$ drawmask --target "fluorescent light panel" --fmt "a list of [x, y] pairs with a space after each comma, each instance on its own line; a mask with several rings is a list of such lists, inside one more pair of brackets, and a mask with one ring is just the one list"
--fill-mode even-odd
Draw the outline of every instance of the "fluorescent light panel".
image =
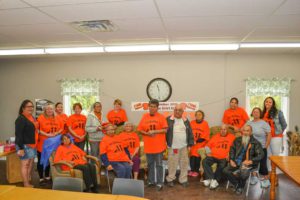
[[0, 50], [0, 55], [34, 55], [45, 54], [44, 49], [13, 49], [9, 50]]
[[211, 50], [238, 50], [239, 48], [239, 44], [174, 44], [169, 46], [172, 51], [199, 51], [204, 50], [202, 51]]
[[105, 51], [108, 52], [142, 52], [159, 51], [169, 51], [169, 46], [167, 45], [134, 45], [130, 46], [109, 46], [105, 47]]
[[300, 43], [241, 43], [240, 46], [242, 48], [296, 48], [300, 47]]
[[104, 51], [103, 47], [75, 47], [73, 48], [47, 48], [45, 49], [45, 53], [50, 54], [66, 54], [71, 53], [69, 54], [78, 53], [99, 53], [104, 52]]

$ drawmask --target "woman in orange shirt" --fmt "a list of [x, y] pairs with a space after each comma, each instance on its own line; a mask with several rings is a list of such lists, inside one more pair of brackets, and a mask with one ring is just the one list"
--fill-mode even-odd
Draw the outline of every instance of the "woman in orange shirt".
[[134, 128], [132, 123], [126, 122], [124, 128], [124, 132], [120, 133], [119, 137], [127, 144], [128, 150], [130, 154], [130, 157], [133, 163], [132, 170], [133, 170], [134, 178], [134, 179], [138, 179], [139, 170], [140, 162], [139, 153], [140, 141], [138, 136], [136, 132], [133, 131], [133, 127]]
[[64, 113], [63, 112], [63, 104], [61, 102], [57, 102], [55, 105], [55, 110], [56, 116], [60, 121], [61, 119], [61, 121], [63, 125], [63, 132], [62, 130], [61, 134], [65, 134], [68, 133], [68, 127], [66, 123], [68, 118], [68, 116]]
[[122, 110], [122, 101], [120, 99], [116, 99], [114, 102], [114, 109], [108, 112], [107, 116], [107, 120], [112, 124], [118, 126], [124, 125], [124, 123], [128, 120], [127, 117], [126, 112], [123, 108]]
[[45, 184], [50, 180], [50, 176], [49, 171], [50, 171], [50, 167], [49, 165], [44, 169], [43, 165], [41, 163], [41, 153], [42, 155], [44, 141], [48, 138], [53, 137], [61, 133], [63, 129], [63, 125], [59, 119], [55, 117], [54, 112], [54, 108], [53, 104], [46, 104], [43, 108], [43, 113], [39, 116], [37, 120], [39, 123], [39, 134], [37, 146], [37, 155], [38, 159], [37, 168], [39, 174], [40, 180], [40, 185], [44, 185]]
[[199, 149], [205, 147], [206, 143], [209, 141], [210, 135], [210, 131], [208, 123], [204, 120], [204, 116], [205, 116], [204, 112], [200, 110], [197, 110], [195, 114], [195, 120], [191, 121], [191, 127], [193, 132], [195, 145], [191, 147], [190, 152], [190, 164], [191, 170], [188, 175], [193, 177], [197, 177], [199, 174], [200, 163], [201, 159], [199, 154], [198, 151]]
[[74, 112], [76, 113], [68, 117], [67, 124], [70, 134], [71, 133], [74, 138], [75, 143], [73, 143], [81, 149], [84, 150], [85, 143], [86, 139], [86, 134], [85, 127], [87, 119], [86, 116], [82, 115], [81, 113], [82, 109], [82, 105], [80, 103], [75, 103], [73, 106], [73, 108]]
[[17, 154], [21, 161], [21, 173], [23, 181], [24, 187], [34, 187], [30, 183], [34, 159], [36, 155], [36, 145], [38, 136], [38, 123], [32, 114], [33, 114], [34, 108], [33, 103], [29, 100], [24, 100], [21, 105], [19, 109], [19, 115], [15, 122], [15, 139]]
[[249, 117], [245, 110], [243, 108], [239, 107], [238, 106], [239, 100], [235, 97], [234, 97], [230, 99], [230, 108], [226, 110], [225, 111], [223, 117], [223, 123], [225, 124], [236, 133], [240, 133], [241, 128], [242, 128], [249, 119]]
[[132, 169], [131, 165], [133, 164], [130, 158], [130, 154], [129, 152], [126, 144], [119, 135], [115, 135], [115, 126], [111, 124], [108, 124], [105, 128], [106, 135], [105, 135], [100, 143], [100, 156], [103, 163], [106, 166], [107, 170], [114, 170], [116, 173], [118, 178], [130, 178]]
[[[62, 134], [61, 140], [62, 144], [57, 148], [54, 160], [54, 163], [61, 161], [64, 161], [68, 163], [74, 167], [74, 169], [78, 169], [82, 171], [83, 175], [83, 177], [86, 187], [85, 191], [87, 192], [91, 189], [93, 193], [98, 193], [98, 187], [96, 171], [95, 165], [87, 162], [86, 155], [86, 153], [75, 145], [71, 143], [70, 136], [67, 134], [63, 135]], [[60, 168], [64, 171], [70, 170], [68, 166], [64, 165]]]

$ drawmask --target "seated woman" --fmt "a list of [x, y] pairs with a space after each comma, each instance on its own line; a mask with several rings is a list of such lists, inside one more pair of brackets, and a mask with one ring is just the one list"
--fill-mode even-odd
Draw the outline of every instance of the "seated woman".
[[[96, 171], [95, 165], [87, 162], [86, 157], [86, 153], [80, 149], [80, 148], [75, 145], [71, 143], [70, 137], [67, 133], [61, 137], [62, 144], [58, 147], [55, 155], [54, 162], [64, 161], [72, 165], [76, 169], [81, 170], [83, 174], [83, 178], [86, 186], [86, 190], [84, 191], [88, 192], [91, 189], [93, 193], [98, 193], [98, 189]], [[61, 170], [70, 170], [69, 166], [63, 165]]]
[[125, 147], [126, 143], [122, 141], [122, 139], [119, 135], [115, 135], [115, 126], [112, 124], [108, 124], [105, 129], [106, 134], [103, 138], [100, 144], [100, 153], [101, 159], [105, 166], [106, 166], [107, 170], [114, 170], [116, 173], [118, 178], [130, 178], [131, 176], [132, 167], [131, 165], [133, 164], [130, 158], [130, 154], [128, 150], [129, 149]]
[[138, 179], [138, 175], [140, 167], [140, 162], [139, 153], [140, 141], [138, 135], [133, 130], [133, 124], [129, 122], [126, 122], [124, 128], [124, 132], [120, 133], [120, 136], [122, 140], [126, 143], [130, 154], [131, 159], [133, 162], [133, 166], [132, 166], [134, 177], [134, 179]]

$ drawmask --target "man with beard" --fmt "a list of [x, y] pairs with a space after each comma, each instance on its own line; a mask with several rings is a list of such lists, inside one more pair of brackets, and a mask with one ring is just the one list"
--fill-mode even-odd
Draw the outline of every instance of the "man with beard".
[[252, 127], [249, 125], [245, 125], [242, 129], [242, 136], [235, 139], [233, 145], [230, 149], [229, 158], [229, 163], [227, 167], [223, 171], [229, 181], [233, 184], [235, 188], [235, 192], [238, 194], [242, 194], [246, 181], [250, 175], [250, 171], [252, 168], [256, 168], [258, 164], [264, 155], [262, 147], [259, 141], [255, 139], [252, 135]]

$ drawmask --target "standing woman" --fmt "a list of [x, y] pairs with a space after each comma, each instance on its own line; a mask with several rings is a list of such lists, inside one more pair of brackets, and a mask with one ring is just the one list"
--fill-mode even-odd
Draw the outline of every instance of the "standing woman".
[[125, 122], [128, 121], [127, 117], [126, 112], [123, 108], [122, 110], [122, 101], [120, 99], [116, 99], [114, 102], [114, 109], [108, 112], [107, 116], [107, 120], [112, 124], [118, 126], [120, 126], [124, 125]]
[[19, 109], [19, 115], [15, 122], [15, 131], [17, 155], [20, 157], [21, 163], [21, 171], [24, 187], [34, 187], [30, 183], [34, 159], [36, 155], [36, 146], [38, 135], [38, 123], [33, 116], [33, 112], [34, 108], [33, 103], [29, 100], [24, 100], [21, 105]]
[[91, 155], [96, 157], [98, 158], [100, 154], [99, 149], [99, 145], [104, 135], [102, 131], [102, 124], [104, 121], [104, 117], [102, 111], [102, 104], [99, 102], [95, 102], [92, 107], [92, 110], [88, 115], [85, 129], [88, 134], [88, 138], [91, 149]]
[[75, 144], [77, 146], [84, 151], [86, 133], [85, 128], [87, 117], [81, 114], [82, 109], [82, 105], [79, 103], [75, 103], [73, 106], [73, 108], [74, 114], [73, 114], [68, 118], [67, 123], [68, 128], [70, 133], [71, 133], [74, 138]]
[[55, 117], [54, 109], [54, 105], [52, 104], [46, 104], [43, 108], [43, 113], [39, 116], [37, 120], [39, 123], [39, 134], [37, 146], [37, 155], [38, 159], [37, 168], [39, 174], [40, 180], [40, 185], [42, 185], [46, 184], [46, 182], [50, 180], [50, 165], [46, 166], [45, 170], [43, 166], [41, 163], [41, 156], [42, 154], [44, 141], [49, 138], [53, 137], [59, 134], [63, 131], [63, 126], [61, 122], [58, 118]]
[[63, 112], [63, 104], [61, 102], [57, 102], [55, 105], [55, 110], [56, 116], [60, 121], [61, 119], [61, 121], [63, 125], [63, 132], [62, 130], [61, 134], [65, 134], [68, 133], [68, 127], [66, 123], [68, 118], [68, 116], [64, 113]]
[[223, 117], [223, 123], [227, 125], [229, 128], [233, 130], [235, 134], [241, 132], [241, 129], [249, 119], [249, 117], [245, 110], [243, 108], [239, 107], [238, 106], [239, 101], [236, 97], [232, 97], [230, 101], [230, 108], [226, 110], [225, 111]]
[[[264, 155], [263, 159], [260, 162], [259, 168], [259, 172], [263, 177], [262, 181], [261, 182], [261, 186], [265, 188], [270, 186], [270, 183], [268, 179], [268, 175], [267, 158], [268, 160], [267, 150], [270, 144], [271, 138], [271, 129], [268, 123], [265, 122], [262, 118], [262, 111], [260, 108], [256, 107], [252, 110], [251, 116], [253, 117], [253, 120], [246, 123], [252, 127], [252, 133], [255, 139], [257, 139], [261, 144], [263, 149]], [[250, 182], [253, 185], [257, 183], [258, 179], [257, 174], [256, 175], [255, 173]]]
[[283, 133], [287, 126], [287, 124], [282, 111], [277, 109], [276, 104], [276, 103], [273, 97], [267, 97], [264, 101], [263, 115], [262, 115], [264, 120], [270, 125], [271, 129], [271, 140], [269, 150], [269, 156], [272, 155], [279, 155], [282, 149], [283, 145]]

